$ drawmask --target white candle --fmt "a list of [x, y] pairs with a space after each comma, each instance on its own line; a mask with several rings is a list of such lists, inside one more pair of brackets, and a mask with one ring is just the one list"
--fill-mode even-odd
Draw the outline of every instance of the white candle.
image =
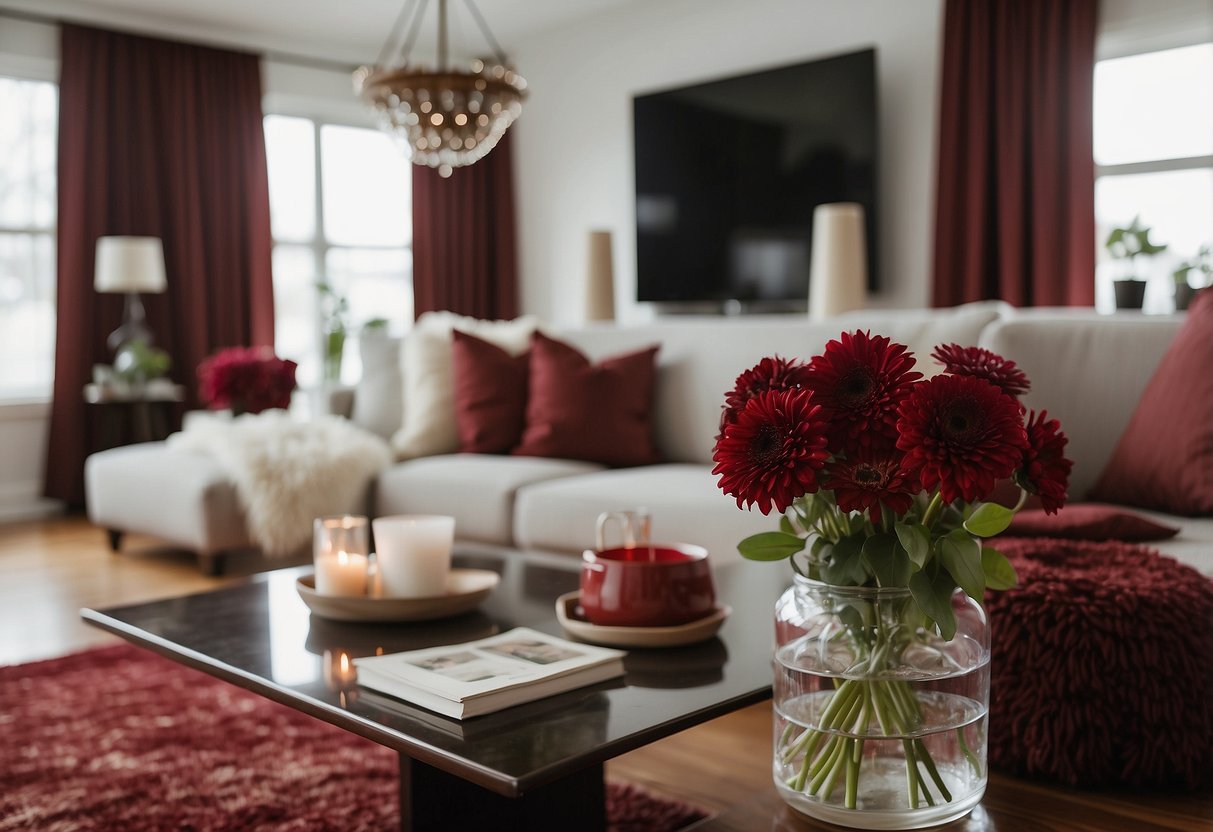
[[315, 583], [316, 590], [319, 594], [334, 596], [365, 596], [367, 591], [368, 559], [365, 555], [338, 550], [334, 553], [323, 554], [315, 559], [316, 572]]
[[372, 521], [374, 532], [379, 586], [384, 597], [416, 598], [434, 597], [446, 594], [453, 540], [454, 517], [431, 515], [416, 515], [378, 518]]

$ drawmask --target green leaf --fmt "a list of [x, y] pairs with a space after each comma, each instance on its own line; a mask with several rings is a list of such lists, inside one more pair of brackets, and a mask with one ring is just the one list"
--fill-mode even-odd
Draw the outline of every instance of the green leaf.
[[940, 635], [946, 640], [950, 640], [954, 637], [957, 625], [951, 603], [951, 598], [956, 586], [946, 570], [939, 569], [933, 577], [925, 571], [916, 572], [910, 577], [909, 588], [914, 599], [923, 613], [935, 622], [939, 629]]
[[784, 532], [766, 532], [747, 537], [738, 544], [738, 550], [742, 556], [748, 559], [758, 561], [776, 561], [785, 559], [804, 549], [805, 540], [795, 535], [788, 534]]
[[930, 535], [926, 528], [919, 524], [897, 524], [893, 527], [898, 539], [906, 551], [909, 559], [915, 567], [921, 569], [930, 554]]
[[868, 538], [864, 543], [862, 549], [862, 557], [871, 571], [876, 577], [880, 586], [887, 587], [906, 587], [913, 569], [909, 557], [894, 535], [880, 534]]
[[981, 562], [987, 589], [1002, 590], [1009, 589], [1017, 585], [1017, 576], [1013, 566], [999, 551], [984, 546], [981, 553]]
[[972, 534], [981, 537], [991, 537], [1001, 533], [1009, 526], [1014, 516], [1014, 512], [1003, 506], [993, 503], [982, 503], [964, 523], [963, 527]]
[[852, 536], [840, 539], [833, 547], [828, 560], [823, 565], [821, 571], [826, 582], [835, 585], [862, 585], [866, 578], [862, 556], [863, 536]]
[[789, 517], [785, 515], [780, 518], [779, 528], [781, 532], [791, 535], [795, 535], [795, 529]]
[[982, 569], [981, 548], [979, 542], [971, 538], [962, 529], [957, 529], [939, 540], [937, 544], [941, 563], [957, 584], [971, 597], [979, 603], [983, 600], [985, 585], [984, 573]]

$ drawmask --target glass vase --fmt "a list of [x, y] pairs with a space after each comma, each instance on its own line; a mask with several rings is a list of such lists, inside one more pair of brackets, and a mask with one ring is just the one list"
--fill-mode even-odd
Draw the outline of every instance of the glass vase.
[[982, 607], [958, 589], [952, 600], [958, 630], [950, 641], [927, 629], [909, 590], [832, 586], [798, 576], [777, 604], [774, 670], [774, 783], [784, 801], [798, 812], [830, 823], [862, 829], [912, 829], [944, 823], [964, 816], [981, 800], [987, 781], [987, 719], [989, 699], [989, 631]]

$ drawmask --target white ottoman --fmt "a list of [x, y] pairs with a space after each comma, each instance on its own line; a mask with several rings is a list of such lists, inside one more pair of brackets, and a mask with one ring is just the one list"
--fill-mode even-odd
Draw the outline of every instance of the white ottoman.
[[163, 442], [150, 442], [116, 448], [91, 455], [84, 466], [88, 519], [108, 530], [111, 550], [118, 551], [123, 533], [134, 532], [150, 534], [195, 552], [204, 573], [214, 575], [222, 571], [224, 552], [256, 546], [249, 538], [243, 514], [234, 486], [215, 461], [204, 456], [171, 449]]

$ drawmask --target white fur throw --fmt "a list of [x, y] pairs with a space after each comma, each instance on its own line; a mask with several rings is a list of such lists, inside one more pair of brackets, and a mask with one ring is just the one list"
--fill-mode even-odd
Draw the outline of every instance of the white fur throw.
[[362, 513], [369, 480], [392, 463], [392, 455], [387, 442], [343, 419], [331, 416], [308, 422], [297, 422], [283, 411], [276, 410], [242, 416], [230, 420], [208, 419], [190, 423], [185, 431], [170, 436], [168, 441], [173, 448], [205, 454], [217, 460], [232, 479], [246, 516], [250, 537], [270, 556], [296, 552], [311, 539], [313, 518], [333, 514]]

